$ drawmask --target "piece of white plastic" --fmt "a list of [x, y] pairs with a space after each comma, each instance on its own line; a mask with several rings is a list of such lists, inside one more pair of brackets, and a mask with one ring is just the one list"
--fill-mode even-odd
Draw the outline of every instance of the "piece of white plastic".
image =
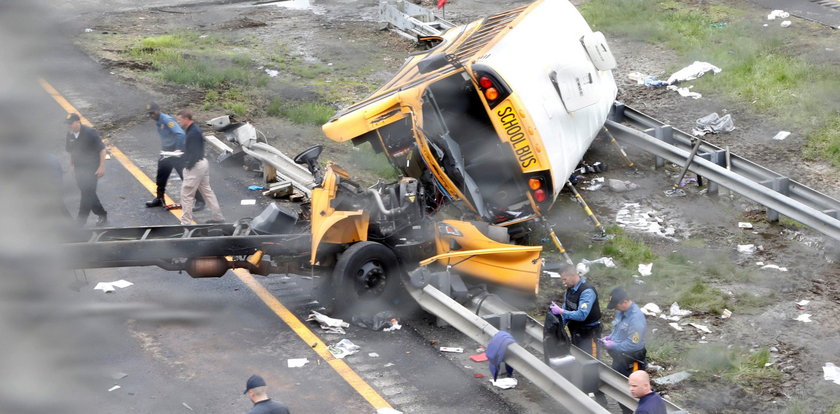
[[288, 368], [296, 368], [303, 367], [305, 364], [309, 362], [308, 358], [291, 358], [293, 359], [288, 359], [287, 362]]
[[661, 313], [661, 310], [659, 306], [654, 303], [648, 303], [641, 307], [640, 309], [642, 313], [648, 316], [655, 316]]
[[827, 362], [823, 368], [824, 372], [824, 379], [830, 381], [834, 382], [836, 384], [840, 385], [840, 368], [831, 362]]
[[491, 379], [490, 380], [491, 383], [498, 388], [504, 389], [508, 389], [516, 387], [518, 383], [517, 379], [513, 378], [502, 378], [495, 381]]
[[641, 264], [641, 262], [638, 266], [638, 272], [643, 276], [650, 276], [652, 273], [652, 269], [653, 263]]
[[801, 314], [797, 317], [793, 319], [802, 322], [808, 323], [812, 322], [810, 318], [811, 316], [811, 314]]

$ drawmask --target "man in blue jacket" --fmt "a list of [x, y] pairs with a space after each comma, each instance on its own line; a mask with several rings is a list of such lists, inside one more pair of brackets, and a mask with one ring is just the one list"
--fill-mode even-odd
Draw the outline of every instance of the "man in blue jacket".
[[626, 291], [622, 288], [618, 287], [611, 292], [607, 308], [616, 310], [612, 333], [601, 340], [613, 360], [612, 369], [628, 377], [632, 372], [646, 368], [646, 353], [645, 344], [646, 322], [645, 316], [641, 312], [638, 306], [629, 299]]
[[643, 370], [633, 372], [629, 377], [628, 382], [629, 390], [632, 396], [639, 399], [639, 404], [635, 412], [637, 414], [667, 414], [665, 403], [661, 396], [650, 387], [650, 379], [648, 373]]
[[[161, 112], [158, 104], [153, 102], [146, 105], [146, 111], [148, 115], [156, 124], [156, 129], [160, 137], [162, 153], [158, 161], [156, 176], [156, 197], [145, 203], [146, 207], [160, 207], [164, 206], [164, 197], [168, 179], [174, 169], [179, 176], [183, 179], [183, 162], [180, 157], [168, 154], [164, 156], [163, 152], [170, 153], [185, 150], [185, 132], [172, 117], [167, 114]], [[196, 200], [195, 212], [201, 210], [204, 205], [204, 199], [199, 195]]]

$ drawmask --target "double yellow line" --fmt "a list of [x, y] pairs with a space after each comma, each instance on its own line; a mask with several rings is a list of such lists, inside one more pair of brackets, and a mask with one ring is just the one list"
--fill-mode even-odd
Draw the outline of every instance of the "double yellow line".
[[[309, 346], [324, 360], [360, 395], [377, 410], [384, 408], [392, 408], [390, 404], [381, 396], [342, 360], [334, 357], [329, 351], [326, 344], [319, 338], [245, 269], [234, 269], [233, 273], [249, 288], [284, 322]], [[114, 158], [151, 193], [156, 195], [156, 184], [147, 176], [120, 150], [106, 140], [109, 151]], [[81, 122], [85, 125], [92, 126], [90, 122], [83, 116], [54, 88], [45, 79], [39, 78], [38, 81], [44, 90], [67, 112], [79, 114]], [[166, 204], [174, 203], [172, 199], [165, 195]], [[169, 211], [178, 218], [174, 211]]]

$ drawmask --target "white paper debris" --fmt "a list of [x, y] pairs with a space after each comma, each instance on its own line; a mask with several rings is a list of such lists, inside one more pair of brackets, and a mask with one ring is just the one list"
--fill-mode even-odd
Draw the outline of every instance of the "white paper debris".
[[773, 10], [768, 14], [767, 19], [768, 20], [774, 20], [778, 18], [784, 19], [789, 17], [790, 15], [789, 13], [782, 10]]
[[727, 309], [724, 309], [721, 316], [722, 319], [726, 319], [731, 317], [733, 312]]
[[593, 260], [582, 259], [581, 263], [586, 265], [590, 265], [596, 263], [601, 264], [609, 268], [613, 268], [616, 267], [615, 263], [611, 257], [603, 257]]
[[516, 387], [518, 383], [517, 379], [513, 378], [502, 378], [494, 381], [490, 378], [490, 382], [495, 386], [502, 389], [508, 389]]
[[776, 134], [773, 138], [775, 140], [783, 140], [789, 136], [791, 132], [787, 131], [780, 131], [780, 132]]
[[711, 332], [707, 326], [695, 323], [689, 323], [689, 324], [702, 332], [707, 333], [711, 333]]
[[738, 245], [736, 250], [740, 253], [749, 254], [756, 252], [756, 248], [754, 244], [748, 244], [746, 245]]
[[113, 391], [121, 388], [122, 387], [118, 385], [114, 385], [114, 386], [108, 389], [108, 392], [112, 392]]
[[396, 318], [395, 318], [391, 320], [391, 325], [388, 327], [382, 329], [383, 332], [389, 332], [401, 329], [401, 326]]
[[581, 262], [576, 265], [576, 269], [577, 273], [581, 276], [583, 276], [589, 272], [589, 266], [586, 264]]
[[368, 354], [369, 357], [374, 358], [378, 358], [380, 357], [378, 353], [372, 352]]
[[769, 264], [761, 266], [761, 269], [773, 269], [778, 270], [782, 272], [786, 272], [789, 270], [785, 267], [781, 267], [777, 265]]
[[683, 331], [683, 328], [680, 326], [675, 322], [672, 322], [668, 324], [674, 329], [678, 331]]
[[191, 411], [195, 411], [187, 404], [188, 403], [182, 402], [182, 405], [186, 408]]
[[550, 271], [544, 271], [545, 273], [549, 275], [550, 278], [560, 278], [561, 276], [559, 273]]
[[652, 273], [652, 267], [653, 263], [648, 263], [646, 264], [639, 264], [638, 267], [638, 272], [643, 276], [650, 276]]
[[715, 74], [719, 73], [723, 70], [709, 63], [705, 62], [695, 61], [690, 65], [672, 74], [667, 81], [668, 85], [672, 85], [679, 82], [687, 81], [696, 79], [711, 71]]
[[752, 229], [753, 227], [752, 223], [748, 222], [739, 222], [738, 225], [739, 228], [748, 229]]
[[802, 314], [797, 317], [793, 319], [799, 321], [807, 323], [813, 322], [810, 320], [811, 314]]
[[640, 309], [642, 313], [648, 316], [655, 316], [661, 313], [661, 310], [659, 306], [654, 303], [648, 303], [641, 307]]
[[293, 358], [287, 360], [288, 368], [296, 368], [303, 367], [305, 364], [309, 362], [308, 358]]
[[440, 347], [440, 351], [442, 352], [459, 353], [463, 353], [463, 348], [459, 347]]
[[628, 78], [637, 82], [637, 84], [642, 85], [644, 84], [644, 80], [648, 75], [638, 72], [632, 72], [628, 74]]
[[101, 290], [105, 293], [109, 293], [115, 291], [115, 288], [123, 288], [128, 287], [133, 285], [134, 283], [123, 280], [120, 280], [112, 282], [99, 282], [94, 288], [94, 290]]
[[395, 364], [390, 362], [388, 363], [387, 363], [383, 366], [386, 368], [396, 365]]
[[788, 20], [784, 20], [786, 21], [781, 22], [780, 26], [784, 28], [789, 27], [792, 23], [792, 22]]
[[241, 201], [241, 205], [255, 205], [256, 203], [256, 199], [242, 199]]
[[703, 95], [697, 92], [692, 92], [690, 89], [694, 86], [688, 87], [683, 87], [681, 88], [674, 85], [669, 85], [666, 89], [678, 92], [681, 96], [686, 97], [690, 97], [694, 99], [700, 99]]
[[824, 372], [824, 380], [835, 382], [833, 383], [840, 385], [840, 368], [831, 362], [827, 362], [823, 368]]
[[343, 320], [329, 317], [320, 313], [316, 311], [312, 311], [306, 321], [317, 321], [320, 325], [323, 330], [329, 333], [345, 334], [344, 328], [349, 327], [349, 323], [344, 322]]
[[279, 71], [271, 69], [266, 68], [265, 70], [266, 74], [270, 77], [276, 77], [279, 75]]
[[328, 350], [337, 358], [342, 359], [347, 356], [357, 353], [360, 349], [360, 347], [351, 342], [349, 339], [343, 339], [336, 344], [328, 346]]
[[795, 303], [798, 305], [802, 307], [808, 306], [807, 305], [811, 302], [808, 300], [802, 300], [798, 302]]
[[681, 316], [679, 317], [691, 315], [689, 314], [693, 313], [689, 310], [682, 310], [676, 301], [670, 306], [669, 313], [672, 316]]

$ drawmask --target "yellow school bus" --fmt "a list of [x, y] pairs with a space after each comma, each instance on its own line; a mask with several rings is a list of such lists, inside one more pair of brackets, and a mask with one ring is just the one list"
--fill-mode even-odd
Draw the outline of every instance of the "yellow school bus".
[[436, 47], [410, 56], [392, 79], [366, 99], [340, 111], [322, 128], [327, 137], [338, 142], [352, 140], [354, 144], [370, 143], [377, 152], [382, 151], [404, 176], [416, 178], [425, 188], [425, 205], [432, 211], [447, 203], [454, 203], [482, 221], [504, 226], [538, 217], [547, 211], [605, 121], [617, 90], [611, 71], [616, 64], [602, 33], [592, 31], [575, 7], [566, 0], [537, 0], [531, 4], [450, 29], [438, 37]]

